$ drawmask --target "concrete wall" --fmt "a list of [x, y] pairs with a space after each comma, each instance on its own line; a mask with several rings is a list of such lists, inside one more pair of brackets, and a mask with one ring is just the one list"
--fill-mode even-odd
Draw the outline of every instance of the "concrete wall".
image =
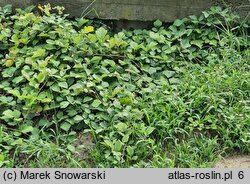
[[7, 4], [12, 4], [16, 7], [25, 7], [31, 4], [45, 4], [50, 3], [53, 5], [61, 5], [66, 7], [66, 12], [73, 16], [78, 16], [87, 14], [88, 17], [98, 17], [102, 19], [125, 19], [129, 20], [150, 21], [154, 20], [159, 19], [163, 21], [170, 22], [178, 18], [186, 17], [187, 15], [198, 14], [202, 11], [213, 5], [219, 4], [223, 5], [223, 2], [228, 5], [232, 6], [243, 16], [247, 15], [250, 11], [250, 0], [97, 0], [92, 4], [93, 0], [17, 0], [0, 0], [0, 6]]

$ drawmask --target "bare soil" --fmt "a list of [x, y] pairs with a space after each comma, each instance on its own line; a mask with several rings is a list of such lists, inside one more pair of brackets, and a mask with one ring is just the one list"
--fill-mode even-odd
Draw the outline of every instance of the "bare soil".
[[76, 141], [74, 145], [76, 148], [77, 155], [80, 159], [84, 160], [88, 159], [90, 153], [94, 145], [94, 143], [93, 145], [94, 140], [91, 134], [90, 133], [86, 133], [84, 134], [79, 134], [78, 139]]
[[215, 164], [215, 168], [250, 168], [250, 155], [236, 155], [234, 156], [230, 156], [232, 157], [225, 158], [221, 160]]

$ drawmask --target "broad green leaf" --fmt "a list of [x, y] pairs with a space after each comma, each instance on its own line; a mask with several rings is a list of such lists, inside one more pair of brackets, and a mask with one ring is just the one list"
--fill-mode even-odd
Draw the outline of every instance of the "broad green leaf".
[[125, 98], [120, 98], [119, 100], [121, 104], [131, 104], [132, 102], [132, 100], [128, 97], [123, 97]]
[[128, 130], [128, 125], [127, 125], [124, 123], [117, 123], [119, 124], [115, 125], [115, 129], [116, 127], [119, 132], [124, 132]]
[[133, 156], [134, 154], [134, 148], [130, 146], [128, 146], [126, 150], [129, 156]]
[[96, 34], [99, 39], [104, 40], [104, 39], [107, 34], [107, 30], [102, 27], [96, 30]]
[[78, 113], [77, 112], [75, 109], [69, 108], [71, 109], [67, 109], [67, 112], [69, 116], [74, 116]]
[[15, 82], [13, 83], [17, 84], [24, 80], [24, 77], [22, 76], [18, 76], [20, 77], [15, 77], [12, 82]]
[[97, 99], [93, 101], [91, 105], [95, 108], [99, 107], [99, 106], [102, 102], [99, 100]]
[[[2, 163], [5, 159], [4, 155], [0, 154], [0, 165], [1, 163], [1, 161]], [[1, 165], [0, 166], [1, 168]]]
[[63, 108], [69, 107], [68, 106], [70, 103], [67, 101], [64, 101], [60, 103], [60, 107]]
[[76, 150], [74, 146], [70, 145], [67, 145], [67, 149], [73, 153], [75, 153]]
[[123, 143], [119, 140], [115, 142], [114, 145], [114, 151], [119, 152], [120, 152], [123, 146]]
[[175, 21], [173, 25], [177, 26], [178, 27], [182, 25], [183, 25], [184, 22], [182, 20], [178, 19], [176, 20]]
[[78, 122], [83, 120], [84, 118], [82, 116], [78, 115], [77, 114], [74, 118], [74, 120]]
[[43, 83], [46, 77], [46, 73], [45, 72], [41, 72], [36, 76], [38, 77], [36, 77], [39, 83]]
[[204, 11], [202, 12], [206, 19], [207, 18], [208, 18], [210, 14], [206, 11]]
[[150, 67], [148, 71], [149, 74], [151, 75], [157, 72], [157, 70], [155, 68], [151, 67]]
[[164, 71], [163, 74], [168, 78], [170, 78], [174, 76], [175, 74], [175, 72], [173, 71]]
[[114, 149], [114, 145], [113, 144], [110, 140], [106, 139], [104, 141], [104, 145], [105, 145], [111, 148], [112, 151]]
[[0, 96], [0, 102], [5, 103], [10, 103], [13, 99], [13, 97], [8, 96], [10, 97], [4, 96]]
[[62, 130], [63, 129], [65, 131], [69, 131], [70, 127], [71, 129], [71, 124], [70, 124], [66, 122], [64, 123], [60, 126]]
[[67, 82], [59, 82], [58, 85], [59, 87], [67, 89], [68, 87], [68, 86]]
[[125, 134], [122, 139], [122, 143], [123, 142], [125, 143], [129, 141], [130, 134]]
[[214, 39], [212, 40], [210, 40], [209, 44], [214, 45], [212, 46], [217, 46], [218, 45], [218, 41]]
[[151, 30], [149, 34], [152, 39], [157, 40], [160, 38], [160, 34], [152, 32]]
[[54, 84], [49, 88], [52, 90], [56, 92], [61, 92], [60, 87], [59, 88], [58, 84]]
[[37, 50], [33, 52], [33, 54], [32, 58], [44, 57], [46, 53], [45, 49], [42, 48], [38, 48]]
[[158, 28], [162, 26], [162, 22], [160, 20], [156, 20], [154, 23], [154, 25], [157, 29]]
[[195, 41], [191, 41], [191, 44], [195, 45], [199, 47], [201, 49], [203, 45], [203, 41], [201, 40], [193, 40]]
[[28, 126], [26, 125], [22, 127], [21, 132], [25, 134], [33, 131], [35, 129], [31, 126]]
[[17, 119], [20, 118], [21, 114], [21, 112], [17, 110], [12, 110], [14, 111], [7, 109], [9, 110], [5, 110], [3, 113], [4, 117], [8, 119], [13, 119], [13, 118]]
[[83, 103], [89, 102], [90, 101], [94, 99], [91, 97], [86, 97], [83, 99]]
[[189, 40], [188, 39], [184, 39], [182, 40], [181, 41], [181, 45], [183, 49], [186, 49], [190, 47], [191, 46]]
[[132, 41], [131, 43], [130, 41], [130, 46], [135, 50], [137, 50], [139, 48], [139, 44], [135, 43], [137, 42]]

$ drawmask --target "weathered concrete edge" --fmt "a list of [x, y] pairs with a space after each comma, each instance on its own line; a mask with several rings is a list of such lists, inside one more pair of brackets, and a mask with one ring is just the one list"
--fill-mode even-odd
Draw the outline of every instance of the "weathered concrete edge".
[[[66, 10], [65, 12], [70, 14], [70, 16], [77, 16], [75, 17], [84, 16], [90, 18], [111, 19], [115, 20], [124, 19], [129, 20], [148, 21], [152, 21], [158, 19], [167, 22], [171, 22], [178, 18], [182, 18], [186, 16], [196, 14], [196, 15], [200, 14], [203, 10], [207, 9], [213, 5], [224, 4], [219, 0], [156, 0], [152, 1], [150, 0], [146, 0], [142, 1], [138, 0], [97, 0], [93, 3], [91, 3], [93, 0], [30, 0], [21, 0], [17, 1], [13, 0], [0, 0], [0, 6], [8, 4], [12, 4], [16, 7], [26, 7], [32, 4], [34, 5], [51, 3], [53, 5], [65, 6]], [[243, 17], [250, 13], [250, 0], [241, 0], [240, 2], [237, 0], [223, 0], [226, 2], [236, 10]]]

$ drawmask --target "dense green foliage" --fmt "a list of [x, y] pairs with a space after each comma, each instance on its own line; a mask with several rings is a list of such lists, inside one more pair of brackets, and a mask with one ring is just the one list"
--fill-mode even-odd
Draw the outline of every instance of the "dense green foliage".
[[39, 6], [40, 14], [33, 11], [34, 7], [29, 7], [25, 10], [17, 9], [13, 16], [11, 6], [0, 8], [0, 81], [0, 166], [5, 167], [23, 166], [36, 167], [177, 167], [204, 167], [211, 166], [215, 160], [225, 153], [240, 152], [249, 153], [250, 133], [250, 55], [249, 26], [246, 21], [239, 21], [239, 17], [227, 9], [213, 7], [199, 17], [193, 16], [176, 21], [168, 28], [163, 27], [162, 22], [156, 21], [152, 30], [124, 30], [118, 33], [113, 33], [103, 27], [96, 28], [83, 18], [71, 20], [61, 12], [63, 7]]

